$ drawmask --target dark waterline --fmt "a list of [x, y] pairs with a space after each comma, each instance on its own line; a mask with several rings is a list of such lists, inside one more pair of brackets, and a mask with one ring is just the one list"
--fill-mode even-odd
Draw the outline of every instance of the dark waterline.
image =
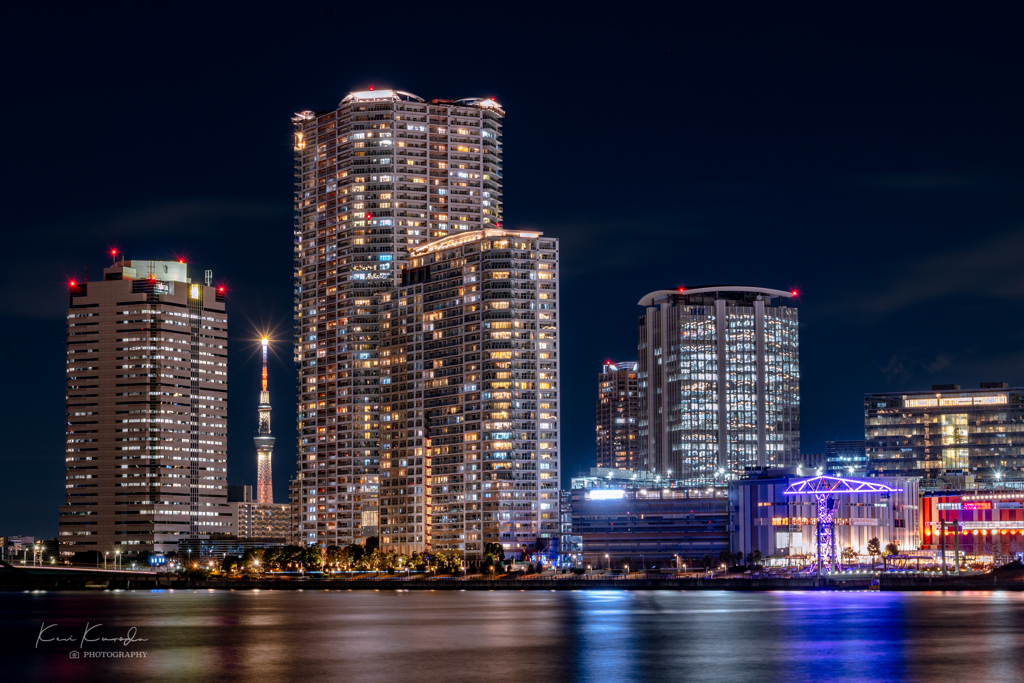
[[[3, 680], [256, 681], [539, 681], [817, 681], [1024, 681], [1024, 595], [1017, 593], [927, 593], [583, 591], [575, 592], [278, 592], [204, 591], [0, 594], [0, 669]], [[123, 637], [132, 626], [146, 641], [124, 646], [106, 644], [35, 643], [42, 623], [57, 625], [46, 634], [80, 638], [87, 623], [101, 625], [90, 636]], [[71, 650], [146, 651], [145, 659], [70, 659]]]

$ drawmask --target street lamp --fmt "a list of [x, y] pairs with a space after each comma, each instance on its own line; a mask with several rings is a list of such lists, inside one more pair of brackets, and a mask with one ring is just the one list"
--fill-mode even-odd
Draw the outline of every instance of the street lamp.
[[108, 569], [107, 568], [107, 558], [109, 554], [109, 551], [105, 551], [104, 554], [104, 570]]
[[605, 557], [608, 562], [608, 569], [610, 572], [610, 560], [609, 553], [608, 555], [606, 552]]
[[115, 550], [115, 571], [120, 565], [120, 550], [118, 549], [119, 550]]

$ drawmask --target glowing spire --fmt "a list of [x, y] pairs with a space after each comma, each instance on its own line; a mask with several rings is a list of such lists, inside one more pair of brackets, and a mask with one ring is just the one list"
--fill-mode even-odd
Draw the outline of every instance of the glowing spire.
[[268, 504], [273, 504], [272, 479], [272, 455], [275, 439], [271, 434], [270, 418], [271, 408], [269, 399], [267, 357], [269, 339], [265, 336], [261, 338], [262, 352], [262, 389], [260, 395], [258, 432], [254, 439], [257, 450], [258, 464], [257, 503]]
[[[268, 338], [264, 337], [262, 339], [262, 392], [267, 392], [268, 390], [267, 354], [268, 348]], [[261, 397], [261, 403], [265, 403], [264, 402]], [[270, 401], [264, 401], [267, 403]]]

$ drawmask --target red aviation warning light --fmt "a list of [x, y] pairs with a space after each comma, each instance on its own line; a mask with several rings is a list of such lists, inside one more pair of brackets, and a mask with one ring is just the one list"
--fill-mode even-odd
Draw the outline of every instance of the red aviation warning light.
[[77, 286], [77, 282], [73, 279], [69, 281], [69, 287], [73, 287], [72, 288]]
[[373, 216], [372, 213], [366, 213], [365, 218], [368, 219], [372, 219]]
[[368, 87], [369, 91], [373, 91], [375, 86], [371, 85]]

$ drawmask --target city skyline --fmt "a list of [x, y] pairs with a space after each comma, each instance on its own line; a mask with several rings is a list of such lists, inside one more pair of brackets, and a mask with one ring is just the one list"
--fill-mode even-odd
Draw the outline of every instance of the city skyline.
[[[1012, 255], [1019, 253], [1019, 132], [1012, 123], [1021, 103], [998, 84], [1013, 81], [1018, 68], [999, 39], [965, 47], [903, 31], [912, 17], [896, 16], [866, 54], [852, 31], [812, 64], [765, 50], [772, 33], [752, 32], [750, 44], [733, 56], [715, 46], [717, 33], [662, 34], [624, 51], [612, 37], [641, 34], [639, 25], [597, 22], [598, 48], [571, 37], [564, 45], [546, 44], [532, 56], [516, 50], [462, 70], [413, 76], [404, 47], [361, 72], [338, 66], [313, 47], [302, 77], [286, 66], [300, 50], [290, 37], [268, 46], [238, 45], [180, 61], [142, 48], [134, 61], [111, 67], [117, 83], [139, 83], [139, 87], [86, 86], [83, 74], [109, 71], [88, 49], [68, 71], [45, 58], [14, 83], [49, 136], [15, 139], [7, 168], [10, 215], [10, 264], [3, 274], [5, 316], [39, 335], [27, 349], [6, 338], [2, 350], [12, 363], [4, 416], [30, 433], [16, 435], [0, 463], [11, 479], [47, 482], [44, 493], [12, 491], [0, 505], [0, 518], [13, 531], [52, 536], [60, 470], [60, 378], [66, 281], [100, 268], [107, 247], [125, 248], [129, 257], [184, 259], [224, 274], [232, 313], [230, 373], [237, 396], [228, 439], [231, 482], [257, 481], [251, 443], [256, 417], [244, 397], [257, 395], [258, 361], [241, 350], [256, 328], [276, 322], [283, 342], [291, 313], [291, 244], [278, 241], [292, 200], [286, 171], [294, 144], [284, 118], [307, 107], [331, 107], [349, 92], [392, 87], [445, 96], [496, 97], [509, 112], [503, 123], [505, 154], [504, 212], [510, 228], [535, 230], [562, 240], [563, 343], [576, 350], [563, 361], [563, 475], [593, 463], [593, 369], [607, 359], [634, 357], [636, 298], [659, 287], [730, 281], [798, 289], [801, 315], [801, 395], [812, 399], [801, 414], [802, 450], [821, 453], [825, 440], [862, 438], [865, 393], [926, 390], [933, 384], [956, 383], [970, 388], [994, 379], [1024, 385], [1019, 343], [1024, 333], [1012, 318], [1005, 333], [980, 341], [966, 328], [945, 323], [947, 306], [989, 318], [1020, 302], [1021, 288]], [[627, 136], [616, 98], [672, 113], [672, 122], [638, 172], [634, 150], [594, 144], [611, 134]], [[277, 417], [277, 489], [284, 492], [294, 457], [294, 423]], [[51, 198], [36, 179], [49, 174], [42, 164], [59, 157], [74, 160], [77, 179]], [[274, 405], [290, 406], [295, 377], [290, 358], [270, 359]], [[210, 112], [236, 112], [247, 108], [211, 154]], [[77, 134], [61, 118], [67, 99], [96, 104], [79, 109]], [[42, 232], [54, 243], [46, 266], [34, 263], [35, 241]], [[816, 41], [798, 30], [791, 44], [795, 54]], [[526, 69], [551, 76], [533, 79], [502, 75]], [[111, 110], [145, 112], [137, 117], [110, 117]], [[598, 68], [578, 76], [580, 57]], [[606, 201], [612, 192], [644, 201]], [[558, 133], [558, 122], [574, 122], [571, 133]]]

